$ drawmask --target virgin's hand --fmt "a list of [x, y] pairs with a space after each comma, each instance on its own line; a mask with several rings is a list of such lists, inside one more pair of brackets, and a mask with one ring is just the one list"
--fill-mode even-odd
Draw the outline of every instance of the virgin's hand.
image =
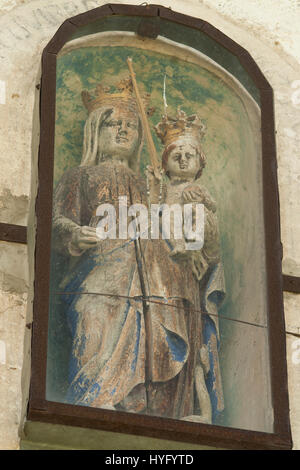
[[160, 200], [161, 190], [162, 176], [163, 172], [159, 170], [154, 170], [153, 166], [147, 166], [146, 170], [147, 184], [147, 191], [148, 195], [150, 198], [151, 203], [158, 203]]
[[151, 166], [149, 164], [146, 168], [146, 174], [150, 182], [159, 183], [162, 178], [164, 171], [159, 169], [153, 170], [155, 169]]
[[75, 231], [72, 236], [71, 243], [72, 247], [76, 249], [81, 251], [85, 251], [85, 250], [96, 246], [99, 242], [100, 241], [96, 233], [96, 228], [87, 226], [82, 226], [84, 227], [80, 227], [80, 229]]

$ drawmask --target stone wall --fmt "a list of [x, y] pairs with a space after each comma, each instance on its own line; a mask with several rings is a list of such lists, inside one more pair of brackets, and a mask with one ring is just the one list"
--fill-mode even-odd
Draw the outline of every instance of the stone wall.
[[[37, 120], [38, 92], [35, 86], [39, 79], [41, 52], [62, 22], [69, 17], [101, 5], [106, 2], [91, 0], [0, 0], [0, 118], [1, 140], [0, 205], [0, 222], [24, 225], [30, 224], [28, 251], [25, 245], [0, 242], [0, 449], [18, 449], [20, 440], [19, 435], [26, 410], [30, 372], [30, 334], [31, 330], [32, 278], [33, 258], [32, 254], [34, 218], [32, 209], [34, 205], [34, 183], [36, 176], [36, 159], [38, 144], [38, 124]], [[300, 59], [299, 36], [300, 6], [298, 0], [252, 0], [246, 3], [235, 0], [180, 0], [153, 2], [186, 14], [199, 17], [211, 23], [249, 51], [274, 89], [277, 140], [282, 240], [284, 252], [283, 269], [285, 274], [300, 276], [300, 160], [297, 155], [300, 137]], [[285, 293], [286, 334], [292, 433], [294, 449], [300, 449], [300, 323], [299, 317], [300, 295]], [[113, 3], [141, 4], [141, 0], [118, 2]]]

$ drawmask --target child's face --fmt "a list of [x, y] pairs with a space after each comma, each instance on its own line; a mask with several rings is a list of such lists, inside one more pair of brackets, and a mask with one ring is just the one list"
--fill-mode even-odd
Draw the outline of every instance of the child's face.
[[167, 171], [170, 179], [175, 177], [185, 179], [191, 179], [195, 177], [200, 169], [199, 155], [197, 154], [196, 147], [189, 142], [184, 140], [180, 140], [176, 142], [176, 147], [170, 152], [166, 166], [166, 173]]

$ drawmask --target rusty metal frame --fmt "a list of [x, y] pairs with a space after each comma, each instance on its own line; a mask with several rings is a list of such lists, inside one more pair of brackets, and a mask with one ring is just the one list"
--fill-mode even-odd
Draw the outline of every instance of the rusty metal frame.
[[[282, 249], [280, 238], [279, 204], [274, 123], [273, 90], [248, 52], [210, 24], [202, 20], [174, 12], [170, 9], [158, 5], [136, 6], [113, 4], [108, 4], [71, 18], [65, 21], [43, 51], [40, 114], [41, 130], [39, 156], [39, 188], [36, 202], [37, 224], [35, 260], [35, 288], [32, 351], [32, 363], [30, 397], [27, 419], [31, 420], [93, 428], [208, 445], [220, 448], [249, 449], [290, 449], [292, 445], [289, 418], [285, 333], [282, 292], [282, 275], [281, 271]], [[274, 413], [274, 433], [268, 433], [244, 430], [220, 426], [185, 422], [177, 420], [126, 413], [46, 401], [46, 371], [48, 324], [51, 226], [53, 179], [55, 116], [56, 71], [56, 55], [65, 43], [79, 27], [110, 15], [138, 16], [142, 18], [161, 18], [200, 30], [234, 54], [254, 81], [260, 92], [261, 104], [263, 191], [267, 273], [267, 292], [272, 396]], [[157, 33], [146, 25], [140, 28], [139, 33], [153, 37]]]
[[27, 227], [13, 224], [1, 223], [0, 224], [0, 241], [4, 241], [16, 243], [25, 244], [27, 243]]
[[299, 294], [300, 292], [300, 277], [293, 276], [289, 275], [283, 275], [283, 291], [288, 292]]

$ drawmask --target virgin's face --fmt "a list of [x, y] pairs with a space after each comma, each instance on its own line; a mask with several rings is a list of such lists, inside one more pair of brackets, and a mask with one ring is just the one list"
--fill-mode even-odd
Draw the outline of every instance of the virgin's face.
[[99, 133], [99, 153], [104, 158], [111, 158], [122, 162], [127, 163], [130, 158], [133, 154], [137, 147], [138, 139], [138, 116], [132, 113], [125, 113], [120, 109], [115, 109], [104, 122]]
[[174, 178], [191, 179], [195, 178], [200, 168], [199, 156], [196, 149], [196, 144], [193, 145], [193, 143], [186, 140], [180, 140], [175, 143], [176, 147], [170, 152], [167, 163], [166, 167], [166, 171], [168, 172], [170, 179]]

